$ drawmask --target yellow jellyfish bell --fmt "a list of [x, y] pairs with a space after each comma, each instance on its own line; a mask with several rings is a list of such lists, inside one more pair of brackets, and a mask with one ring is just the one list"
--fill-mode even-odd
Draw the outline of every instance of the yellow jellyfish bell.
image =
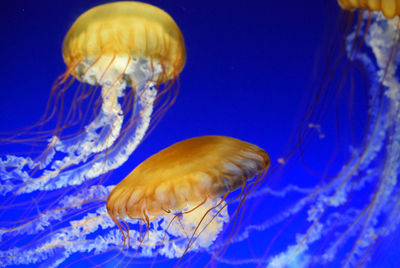
[[392, 18], [397, 15], [400, 15], [400, 1], [398, 0], [338, 0], [338, 4], [344, 9], [350, 10], [359, 9], [366, 9], [372, 11], [381, 11], [384, 15], [384, 16], [388, 18]]
[[[132, 79], [126, 71], [129, 67], [129, 64], [133, 64], [141, 57], [148, 59], [154, 64], [160, 63], [163, 71], [158, 75], [157, 80], [162, 83], [177, 77], [183, 68], [186, 60], [186, 55], [183, 35], [173, 19], [164, 11], [154, 6], [139, 2], [125, 1], [123, 2], [115, 2], [94, 7], [83, 14], [75, 21], [65, 37], [62, 50], [65, 63], [71, 70], [72, 74], [79, 79], [92, 84], [99, 83], [105, 72], [113, 72], [122, 76]], [[101, 72], [95, 77], [85, 76], [89, 69], [94, 67]], [[134, 79], [129, 82], [138, 83]]]
[[126, 217], [143, 220], [156, 217], [171, 212], [178, 212], [185, 208], [189, 210], [194, 208], [206, 200], [222, 196], [242, 186], [250, 179], [268, 169], [270, 162], [268, 154], [260, 148], [252, 144], [233, 138], [221, 136], [204, 136], [189, 139], [176, 143], [145, 160], [112, 190], [107, 201], [107, 209], [109, 214], [113, 219]]

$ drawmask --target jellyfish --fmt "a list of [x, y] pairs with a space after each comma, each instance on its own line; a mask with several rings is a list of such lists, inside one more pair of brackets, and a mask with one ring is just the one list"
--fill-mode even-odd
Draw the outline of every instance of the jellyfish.
[[[399, 5], [397, 1], [339, 1], [337, 1], [348, 19], [342, 25], [345, 30], [344, 47], [340, 46], [338, 52], [329, 51], [333, 58], [322, 78], [322, 86], [317, 87], [315, 98], [306, 114], [297, 134], [298, 138], [295, 146], [286, 157], [280, 158], [278, 165], [290, 162], [294, 152], [304, 153], [312, 139], [310, 132], [324, 128], [311, 120], [320, 119], [319, 123], [323, 124], [325, 110], [317, 108], [336, 107], [328, 104], [337, 100], [344, 91], [367, 93], [367, 101], [365, 125], [358, 132], [354, 143], [339, 145], [347, 149], [346, 159], [339, 163], [332, 176], [327, 175], [328, 166], [321, 174], [307, 172], [296, 177], [298, 185], [280, 183], [280, 188], [272, 184], [266, 185], [247, 199], [264, 197], [261, 202], [280, 208], [275, 210], [270, 210], [264, 221], [246, 224], [229, 243], [243, 245], [249, 239], [259, 236], [267, 241], [263, 247], [263, 252], [256, 256], [237, 258], [217, 257], [220, 262], [237, 265], [262, 265], [268, 267], [343, 267], [384, 266], [385, 258], [398, 239], [400, 188], [398, 183], [400, 156], [400, 80], [398, 67], [400, 62], [399, 45], [400, 30], [399, 25]], [[303, 187], [301, 183], [305, 175], [323, 179], [315, 180], [313, 186]], [[359, 77], [356, 66], [362, 70], [362, 77], [368, 79], [365, 83], [356, 82]], [[323, 91], [332, 86], [336, 92], [330, 96]], [[269, 181], [273, 181], [274, 171], [278, 169], [272, 165]], [[339, 73], [340, 78], [337, 84], [331, 80]], [[313, 156], [320, 157], [331, 160], [329, 155]], [[353, 124], [348, 127], [356, 132]], [[335, 122], [341, 124], [342, 118]], [[339, 105], [339, 110], [346, 108]], [[349, 28], [349, 21], [353, 22]]]
[[386, 1], [382, 0], [374, 1], [360, 1], [342, 0], [338, 0], [338, 3], [342, 9], [349, 10], [362, 9], [370, 11], [379, 12], [380, 12], [388, 19], [392, 19], [397, 15], [399, 15], [399, 11], [398, 9], [399, 5], [400, 4], [395, 1]]
[[[234, 138], [222, 136], [203, 136], [193, 138], [176, 143], [150, 157], [139, 165], [124, 179], [115, 186], [93, 187], [85, 192], [87, 199], [100, 199], [95, 210], [84, 210], [74, 215], [74, 219], [48, 232], [40, 232], [36, 234], [35, 242], [19, 247], [15, 247], [0, 253], [0, 257], [2, 265], [18, 264], [43, 263], [47, 268], [61, 264], [73, 254], [90, 252], [92, 257], [102, 254], [113, 253], [105, 262], [108, 262], [120, 255], [115, 265], [134, 263], [135, 258], [142, 257], [150, 258], [165, 257], [178, 262], [191, 252], [206, 251], [216, 240], [232, 238], [232, 233], [225, 233], [231, 221], [234, 230], [239, 223], [239, 215], [246, 198], [263, 179], [270, 163], [268, 154], [257, 146]], [[64, 196], [62, 203], [66, 207], [77, 204], [77, 195]], [[25, 227], [21, 227], [2, 234], [6, 237], [22, 234]], [[235, 202], [240, 204], [230, 213], [228, 207]], [[47, 212], [52, 217], [57, 217], [58, 210]], [[67, 264], [71, 265], [89, 258], [84, 257]], [[26, 224], [33, 225], [34, 221]]]
[[[66, 217], [70, 219], [86, 210], [107, 191], [106, 180], [111, 171], [121, 166], [149, 133], [174, 102], [177, 94], [179, 75], [184, 66], [186, 58], [184, 39], [180, 30], [172, 18], [164, 11], [151, 5], [139, 2], [126, 1], [106, 4], [95, 7], [82, 14], [73, 24], [65, 36], [62, 49], [66, 70], [54, 83], [44, 115], [38, 122], [31, 126], [14, 132], [2, 133], [0, 140], [1, 146], [9, 144], [23, 148], [22, 153], [4, 153], [0, 156], [1, 234], [1, 251], [35, 243], [35, 236], [47, 231], [47, 228], [61, 228]], [[26, 236], [22, 239], [13, 239], [17, 236]], [[3, 262], [6, 255], [1, 256]], [[13, 250], [7, 250], [8, 254]]]
[[[4, 142], [35, 140], [32, 136], [38, 136], [39, 141], [46, 137], [48, 143], [39, 155], [30, 156], [6, 155], [2, 158], [0, 164], [2, 184], [1, 194], [17, 193], [22, 194], [40, 190], [49, 191], [84, 183], [122, 165], [143, 139], [151, 123], [156, 123], [175, 99], [172, 89], [185, 63], [185, 48], [182, 34], [172, 18], [165, 12], [153, 6], [138, 2], [117, 2], [94, 7], [80, 16], [74, 23], [64, 39], [62, 53], [68, 70], [55, 82], [50, 99], [54, 99], [54, 107], [49, 108], [44, 118], [29, 130], [5, 139]], [[86, 126], [74, 133], [65, 129], [79, 123], [79, 119], [84, 120], [88, 115], [79, 109], [79, 103], [88, 98], [93, 101], [96, 114]], [[57, 105], [63, 105], [65, 93], [75, 78], [80, 81], [70, 109], [64, 119], [54, 110]], [[50, 137], [46, 136], [42, 129], [35, 130], [55, 117], [59, 117]], [[153, 113], [155, 103], [159, 103], [158, 110]], [[88, 90], [84, 84], [90, 85]]]

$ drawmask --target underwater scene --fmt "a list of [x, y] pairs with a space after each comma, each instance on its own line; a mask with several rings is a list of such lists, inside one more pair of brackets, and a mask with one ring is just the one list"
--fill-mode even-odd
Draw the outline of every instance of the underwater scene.
[[200, 1], [166, 0], [137, 2], [133, 1], [61, 0], [21, 0], [4, 3], [0, 20], [1, 43], [0, 132], [0, 267], [381, 267], [397, 267], [400, 217], [400, 188], [397, 180], [400, 173], [400, 78], [399, 70], [400, 4], [396, 1], [313, 0], [309, 1]]

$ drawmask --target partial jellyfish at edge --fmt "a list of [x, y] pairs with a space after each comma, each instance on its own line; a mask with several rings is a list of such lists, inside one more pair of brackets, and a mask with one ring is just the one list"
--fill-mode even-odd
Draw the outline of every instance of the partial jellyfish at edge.
[[[335, 43], [337, 51], [329, 51], [325, 56], [328, 60], [327, 69], [322, 68], [322, 73], [326, 71], [315, 91], [315, 97], [299, 128], [297, 144], [287, 157], [278, 158], [279, 164], [287, 164], [295, 154], [307, 152], [302, 146], [307, 147], [315, 137], [323, 138], [324, 111], [328, 108], [335, 108], [334, 103], [342, 92], [365, 91], [367, 95], [367, 114], [364, 127], [354, 144], [339, 144], [349, 150], [348, 157], [332, 178], [322, 174], [322, 180], [315, 179], [314, 187], [307, 188], [292, 184], [278, 188], [266, 185], [253, 195], [263, 199], [257, 202], [271, 206], [289, 199], [290, 205], [268, 214], [263, 222], [245, 224], [235, 237], [231, 240], [231, 244], [247, 243], [251, 238], [262, 237], [266, 240], [262, 253], [251, 257], [233, 258], [217, 257], [221, 263], [236, 265], [254, 265], [270, 267], [363, 267], [376, 260], [382, 262], [387, 250], [396, 248], [392, 240], [398, 237], [400, 218], [400, 189], [398, 181], [400, 158], [400, 79], [398, 67], [400, 62], [399, 37], [400, 39], [399, 6], [395, 1], [339, 1], [345, 19], [334, 26], [344, 28], [336, 30], [341, 34], [346, 33], [343, 39], [344, 45]], [[361, 69], [368, 83], [352, 83], [355, 73], [354, 68]], [[275, 167], [272, 165], [268, 183], [273, 181]], [[303, 174], [292, 179], [300, 185]], [[331, 96], [325, 92], [330, 86], [334, 92]], [[332, 78], [340, 76], [339, 82], [333, 82]], [[328, 159], [332, 156], [316, 155]], [[343, 109], [344, 105], [336, 108]], [[308, 174], [313, 178], [319, 177]]]

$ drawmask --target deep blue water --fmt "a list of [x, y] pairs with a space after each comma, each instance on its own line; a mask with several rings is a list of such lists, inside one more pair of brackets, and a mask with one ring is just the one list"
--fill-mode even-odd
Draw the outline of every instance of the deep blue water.
[[[323, 67], [317, 65], [330, 54], [325, 48], [331, 32], [335, 30], [336, 17], [339, 13], [339, 8], [334, 0], [326, 1], [214, 1], [210, 0], [196, 1], [161, 0], [157, 1], [145, 1], [163, 9], [173, 17], [184, 35], [187, 52], [187, 62], [180, 77], [180, 91], [176, 101], [153, 131], [123, 166], [113, 172], [110, 178], [110, 184], [116, 184], [144, 159], [175, 142], [195, 136], [208, 135], [223, 135], [235, 137], [253, 143], [266, 150], [270, 155], [273, 167], [279, 166], [277, 158], [284, 157], [286, 149], [293, 145], [289, 137], [295, 133], [310, 100], [313, 83], [320, 78]], [[110, 1], [82, 0], [35, 1], [22, 0], [3, 3], [0, 27], [1, 40], [0, 45], [2, 60], [0, 67], [0, 131], [9, 131], [32, 124], [42, 115], [53, 82], [65, 69], [61, 53], [61, 45], [65, 34], [75, 19], [89, 8]], [[304, 164], [296, 158], [288, 162], [283, 171], [266, 178], [268, 185], [278, 190], [292, 184], [311, 189], [320, 183], [322, 176], [314, 174], [326, 171], [329, 175], [336, 174], [349, 155], [348, 149], [352, 143], [351, 131], [343, 130], [337, 133], [337, 119], [344, 125], [349, 125], [346, 113], [337, 113], [329, 106], [327, 114], [321, 125], [322, 140], [315, 136], [312, 143], [304, 149]], [[265, 259], [284, 250], [295, 241], [295, 233], [306, 230], [305, 215], [299, 214], [289, 228], [282, 229], [286, 221], [265, 231], [252, 233], [248, 241], [229, 247], [225, 258], [235, 260], [254, 258]], [[286, 209], [299, 200], [299, 195], [294, 194], [281, 198], [260, 197], [252, 200], [246, 205], [243, 224], [258, 224]], [[357, 119], [353, 126], [355, 138], [353, 145], [358, 145], [366, 124], [365, 101], [356, 98], [353, 107]], [[372, 265], [369, 267], [395, 267], [391, 260], [396, 258], [396, 250], [384, 244], [378, 256], [379, 263], [389, 253], [385, 266]], [[362, 74], [356, 70], [354, 76], [360, 85], [364, 85]], [[210, 257], [206, 254], [197, 257], [202, 260], [197, 264], [200, 268]], [[338, 105], [347, 105], [341, 98]], [[338, 146], [337, 139], [338, 134], [342, 139]], [[279, 238], [270, 245], [277, 233]], [[256, 264], [247, 264], [242, 267], [252, 267]], [[318, 252], [319, 243], [312, 252]], [[166, 262], [167, 268], [172, 262]], [[341, 78], [340, 74], [333, 79]], [[340, 40], [333, 38], [333, 42]]]

